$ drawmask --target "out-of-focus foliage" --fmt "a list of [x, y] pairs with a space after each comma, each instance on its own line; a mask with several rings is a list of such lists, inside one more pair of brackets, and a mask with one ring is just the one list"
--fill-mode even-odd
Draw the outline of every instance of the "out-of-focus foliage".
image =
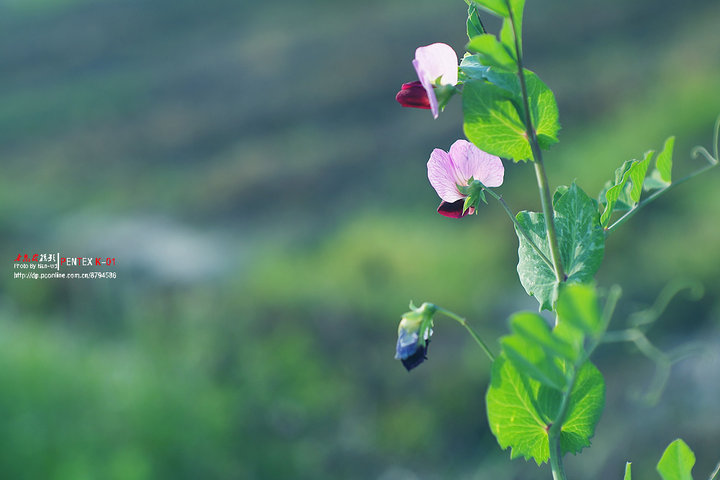
[[[2, 476], [21, 479], [269, 478], [326, 479], [543, 478], [547, 475], [521, 460], [508, 464], [483, 419], [488, 364], [456, 324], [437, 322], [432, 358], [410, 377], [393, 357], [395, 328], [410, 299], [432, 301], [464, 314], [487, 338], [498, 338], [511, 311], [537, 308], [523, 293], [514, 271], [518, 245], [511, 226], [497, 205], [482, 206], [478, 216], [454, 223], [434, 213], [437, 199], [427, 183], [425, 163], [433, 147], [447, 148], [462, 132], [457, 98], [436, 122], [424, 111], [403, 111], [392, 99], [401, 82], [413, 79], [412, 51], [430, 37], [463, 49], [466, 5], [433, 0], [370, 2], [285, 2], [132, 0], [0, 1], [0, 159], [0, 249], [6, 270], [0, 281], [0, 439]], [[529, 66], [556, 92], [563, 129], [546, 159], [551, 182], [598, 192], [612, 169], [675, 133], [674, 177], [692, 170], [691, 145], [708, 142], [719, 107], [720, 7], [712, 0], [696, 1], [680, 10], [671, 1], [603, 2], [528, 2], [523, 37]], [[666, 347], [701, 338], [718, 352], [720, 261], [720, 192], [716, 171], [680, 188], [636, 216], [608, 240], [599, 284], [619, 279], [625, 292], [617, 318], [649, 304], [665, 282], [680, 274], [702, 280], [708, 292], [700, 302], [676, 301], [649, 335]], [[720, 382], [707, 381], [717, 370], [717, 352], [679, 364], [659, 405], [648, 409], [627, 397], [652, 374], [651, 366], [627, 347], [600, 348], [596, 362], [607, 378], [607, 408], [588, 452], [567, 462], [568, 475], [579, 478], [620, 478], [626, 451], [639, 471], [652, 477], [658, 451], [679, 434], [696, 448], [699, 471], [710, 471], [720, 422], [715, 415]], [[33, 251], [118, 257], [118, 280], [104, 282], [22, 282], [12, 279], [11, 259]], [[515, 210], [538, 209], [532, 169], [509, 163], [502, 193]]]

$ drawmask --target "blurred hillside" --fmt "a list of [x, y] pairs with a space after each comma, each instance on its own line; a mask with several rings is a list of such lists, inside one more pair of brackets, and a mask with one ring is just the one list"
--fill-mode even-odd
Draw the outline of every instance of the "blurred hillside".
[[[12, 479], [479, 479], [550, 478], [549, 469], [520, 461], [509, 462], [487, 429], [483, 403], [488, 373], [484, 358], [455, 325], [438, 323], [428, 362], [409, 375], [393, 357], [397, 323], [409, 300], [432, 301], [463, 314], [490, 340], [504, 334], [509, 313], [537, 306], [525, 296], [515, 274], [518, 244], [503, 212], [492, 203], [471, 219], [453, 222], [434, 213], [439, 201], [427, 182], [425, 164], [433, 147], [447, 148], [462, 132], [459, 101], [452, 102], [436, 122], [426, 111], [401, 109], [393, 98], [401, 83], [414, 79], [411, 61], [415, 47], [441, 40], [463, 53], [465, 8], [462, 1], [254, 2], [243, 0], [0, 0], [0, 233], [0, 250], [8, 268], [0, 283], [0, 442], [0, 472]], [[695, 144], [709, 145], [720, 106], [720, 4], [714, 0], [607, 2], [528, 1], [524, 37], [527, 62], [557, 94], [564, 131], [546, 161], [553, 186], [574, 181], [594, 197], [617, 166], [676, 135], [675, 178], [703, 165], [688, 153]], [[570, 478], [619, 479], [626, 460], [633, 460], [636, 479], [655, 478], [654, 465], [666, 444], [680, 435], [695, 449], [701, 478], [718, 461], [720, 365], [720, 191], [715, 171], [680, 187], [639, 214], [609, 240], [599, 282], [603, 288], [618, 282], [625, 290], [616, 321], [652, 303], [663, 286], [678, 276], [703, 283], [706, 292], [698, 302], [681, 293], [650, 334], [662, 349], [700, 341], [704, 353], [677, 365], [659, 405], [650, 408], [628, 395], [649, 385], [653, 367], [631, 347], [613, 346], [599, 351], [598, 364], [606, 377], [608, 404], [591, 449], [567, 461]], [[118, 258], [118, 279], [103, 281], [14, 281], [10, 263], [19, 253], [47, 252]], [[531, 167], [508, 164], [502, 193], [514, 210], [540, 209]]]

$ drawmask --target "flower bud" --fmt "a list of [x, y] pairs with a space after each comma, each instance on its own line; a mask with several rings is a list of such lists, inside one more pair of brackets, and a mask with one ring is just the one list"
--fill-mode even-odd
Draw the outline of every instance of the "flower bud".
[[395, 358], [400, 359], [404, 366], [409, 371], [421, 364], [426, 358], [427, 351], [432, 333], [433, 318], [436, 308], [433, 304], [423, 303], [419, 308], [415, 308], [412, 304], [410, 305], [411, 311], [404, 314], [398, 328], [398, 338]]
[[430, 101], [427, 93], [420, 81], [416, 81], [408, 83], [404, 83], [401, 90], [396, 94], [396, 100], [404, 107], [409, 107], [426, 109], [430, 109]]

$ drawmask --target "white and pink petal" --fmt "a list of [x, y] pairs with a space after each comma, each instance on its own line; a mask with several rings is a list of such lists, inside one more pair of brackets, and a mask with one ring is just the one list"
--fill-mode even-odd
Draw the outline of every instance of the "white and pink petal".
[[429, 45], [416, 48], [415, 58], [412, 63], [417, 73], [419, 79], [428, 96], [430, 107], [434, 118], [438, 118], [439, 112], [439, 108], [438, 101], [433, 88], [433, 83], [439, 79], [441, 84], [456, 85], [458, 80], [458, 60], [457, 55], [453, 49], [449, 45], [442, 43], [436, 43]]
[[458, 170], [458, 176], [466, 182], [461, 184], [466, 185], [468, 180], [472, 178], [479, 181], [484, 185], [488, 187], [497, 187], [502, 185], [504, 177], [504, 168], [502, 162], [499, 157], [487, 153], [481, 150], [470, 142], [461, 139], [456, 141], [451, 147], [449, 152], [452, 159]]
[[428, 173], [428, 178], [432, 186], [440, 198], [446, 202], [452, 203], [465, 197], [458, 191], [457, 186], [458, 180], [456, 174], [456, 167], [449, 153], [437, 148], [432, 151], [427, 165]]

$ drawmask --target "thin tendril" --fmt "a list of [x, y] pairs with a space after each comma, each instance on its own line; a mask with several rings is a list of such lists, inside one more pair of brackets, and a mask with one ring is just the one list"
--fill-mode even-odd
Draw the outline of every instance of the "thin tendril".
[[718, 164], [718, 159], [714, 158], [707, 150], [704, 146], [697, 146], [693, 148], [692, 153], [693, 158], [697, 158], [700, 154], [712, 165]]

